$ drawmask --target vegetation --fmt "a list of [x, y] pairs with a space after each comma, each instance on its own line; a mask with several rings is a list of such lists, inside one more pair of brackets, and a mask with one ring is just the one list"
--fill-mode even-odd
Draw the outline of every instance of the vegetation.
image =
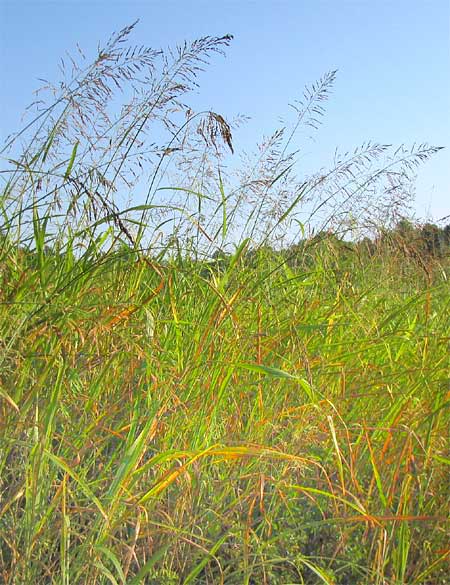
[[[318, 126], [334, 77], [333, 71], [308, 90], [296, 107], [296, 119], [263, 141], [255, 157], [245, 159], [241, 171], [227, 175], [225, 162], [235, 147], [232, 134], [239, 120], [231, 124], [215, 112], [196, 113], [183, 102], [210, 55], [221, 51], [232, 37], [200, 39], [169, 54], [125, 45], [133, 25], [114, 35], [91, 66], [74, 65], [69, 79], [56, 87], [54, 98], [23, 131], [9, 139], [3, 150], [0, 258], [0, 580], [6, 584], [122, 584], [233, 583], [444, 584], [448, 579], [449, 360], [449, 227], [407, 221], [402, 215], [410, 199], [414, 167], [437, 150], [425, 145], [408, 150], [369, 144], [335, 159], [332, 169], [296, 180], [294, 139], [300, 126]], [[113, 91], [117, 85], [129, 100], [117, 114]], [[136, 193], [145, 193], [139, 205], [126, 203]]]

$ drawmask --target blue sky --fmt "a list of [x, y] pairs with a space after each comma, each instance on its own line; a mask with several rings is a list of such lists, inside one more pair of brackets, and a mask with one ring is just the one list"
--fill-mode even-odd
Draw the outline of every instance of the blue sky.
[[207, 35], [233, 34], [235, 38], [225, 58], [217, 56], [200, 79], [201, 88], [195, 102], [202, 108], [211, 108], [231, 118], [239, 113], [251, 116], [251, 121], [235, 134], [235, 141], [246, 149], [277, 127], [279, 117], [288, 113], [288, 103], [301, 96], [304, 87], [332, 69], [339, 69], [334, 92], [327, 106], [327, 115], [314, 143], [308, 146], [309, 165], [316, 169], [330, 162], [336, 146], [341, 150], [351, 149], [368, 140], [398, 145], [424, 142], [447, 147], [420, 169], [417, 187], [416, 212], [421, 217], [442, 218], [450, 213], [450, 10], [449, 0], [263, 0], [217, 1], [145, 0], [50, 1], [0, 0], [0, 69], [2, 78], [0, 132], [1, 138], [20, 127], [21, 114], [33, 98], [32, 93], [40, 84], [38, 78], [59, 79], [58, 60], [66, 51], [74, 52], [77, 42], [91, 58], [99, 42], [105, 41], [111, 33], [139, 18], [140, 22], [133, 34], [132, 42], [159, 48]]

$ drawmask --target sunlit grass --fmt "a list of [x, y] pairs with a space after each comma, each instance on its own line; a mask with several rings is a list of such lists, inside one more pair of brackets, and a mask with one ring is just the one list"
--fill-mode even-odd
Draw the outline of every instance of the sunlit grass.
[[[88, 583], [127, 582], [142, 569], [157, 582], [195, 582], [275, 582], [279, 579], [340, 582], [351, 579], [361, 582], [425, 582], [428, 571], [444, 580], [448, 448], [448, 288], [439, 278], [429, 286], [385, 280], [385, 266], [376, 259], [338, 279], [323, 255], [311, 271], [292, 271], [285, 266], [273, 271], [270, 257], [249, 268], [241, 257], [229, 271], [202, 278], [200, 266], [123, 261], [112, 254], [106, 267], [93, 267], [90, 278], [70, 289], [34, 324], [26, 325], [14, 344], [3, 348], [2, 403], [2, 501], [1, 520], [3, 579], [7, 582], [84, 582]], [[16, 302], [23, 274], [15, 253], [3, 260], [12, 273], [3, 291], [2, 331], [10, 339], [39, 292], [29, 285]], [[27, 268], [27, 282], [39, 282], [39, 270]]]

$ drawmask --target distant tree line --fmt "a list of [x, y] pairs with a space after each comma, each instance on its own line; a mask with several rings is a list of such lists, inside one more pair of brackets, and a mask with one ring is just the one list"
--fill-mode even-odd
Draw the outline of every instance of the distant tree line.
[[[450, 224], [442, 228], [433, 223], [416, 224], [404, 218], [392, 229], [381, 229], [376, 236], [352, 240], [340, 238], [331, 231], [322, 231], [312, 237], [301, 240], [285, 248], [277, 249], [267, 244], [256, 248], [249, 248], [241, 256], [241, 262], [248, 267], [255, 266], [261, 261], [269, 259], [282, 263], [286, 262], [291, 268], [300, 267], [306, 268], [313, 265], [318, 254], [322, 251], [330, 251], [337, 262], [344, 265], [356, 256], [361, 260], [378, 255], [382, 256], [388, 253], [393, 253], [417, 260], [423, 265], [450, 257]], [[222, 272], [228, 268], [234, 254], [217, 249], [208, 260], [193, 262], [202, 265], [201, 275], [206, 276], [212, 272]], [[37, 265], [37, 252], [22, 245], [18, 251], [24, 257], [26, 265], [31, 268]], [[137, 258], [136, 252], [123, 243], [119, 255], [124, 263]], [[47, 244], [43, 251], [47, 260], [53, 257], [55, 263], [65, 255]], [[0, 252], [6, 253], [8, 237], [0, 232]], [[154, 258], [162, 262], [168, 257], [164, 254]], [[183, 258], [179, 247], [180, 261], [185, 262], [187, 258]]]
[[[415, 260], [423, 267], [433, 261], [441, 261], [446, 258], [450, 258], [450, 225], [440, 227], [433, 223], [418, 224], [407, 220], [401, 220], [394, 228], [379, 230], [377, 234], [372, 237], [365, 237], [358, 240], [350, 240], [339, 237], [331, 231], [323, 231], [310, 238], [303, 239], [285, 248], [277, 249], [267, 244], [247, 251], [242, 257], [244, 264], [250, 267], [265, 259], [270, 259], [281, 262], [285, 261], [291, 268], [300, 267], [306, 268], [313, 265], [318, 254], [325, 250], [331, 252], [337, 262], [345, 265], [356, 257], [363, 261], [377, 255], [393, 254]], [[233, 255], [218, 249], [213, 255], [212, 259], [205, 263], [205, 276], [208, 272], [207, 268], [220, 272], [226, 269]]]

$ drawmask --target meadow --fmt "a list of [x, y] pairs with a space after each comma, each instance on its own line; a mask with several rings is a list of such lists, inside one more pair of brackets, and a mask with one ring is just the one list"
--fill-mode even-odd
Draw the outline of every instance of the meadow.
[[[53, 98], [2, 150], [0, 280], [0, 581], [6, 585], [27, 584], [339, 584], [446, 584], [449, 580], [449, 302], [449, 229], [401, 220], [408, 174], [437, 150], [423, 145], [408, 150], [368, 144], [313, 176], [295, 179], [291, 143], [300, 123], [317, 128], [335, 75], [333, 71], [306, 91], [291, 133], [285, 128], [273, 133], [241, 175], [240, 188], [229, 187], [222, 162], [235, 148], [233, 125], [216, 112], [195, 113], [183, 103], [201, 68], [230, 43], [231, 37], [201, 39], [167, 54], [127, 45], [132, 26], [113, 36], [91, 65], [71, 66], [70, 80], [51, 89]], [[116, 118], [106, 108], [116, 87], [135, 82], [142, 73], [145, 77]], [[147, 169], [145, 202], [124, 201]], [[159, 146], [148, 140], [154, 127], [169, 135]], [[172, 176], [169, 167], [175, 154], [181, 157]]]

